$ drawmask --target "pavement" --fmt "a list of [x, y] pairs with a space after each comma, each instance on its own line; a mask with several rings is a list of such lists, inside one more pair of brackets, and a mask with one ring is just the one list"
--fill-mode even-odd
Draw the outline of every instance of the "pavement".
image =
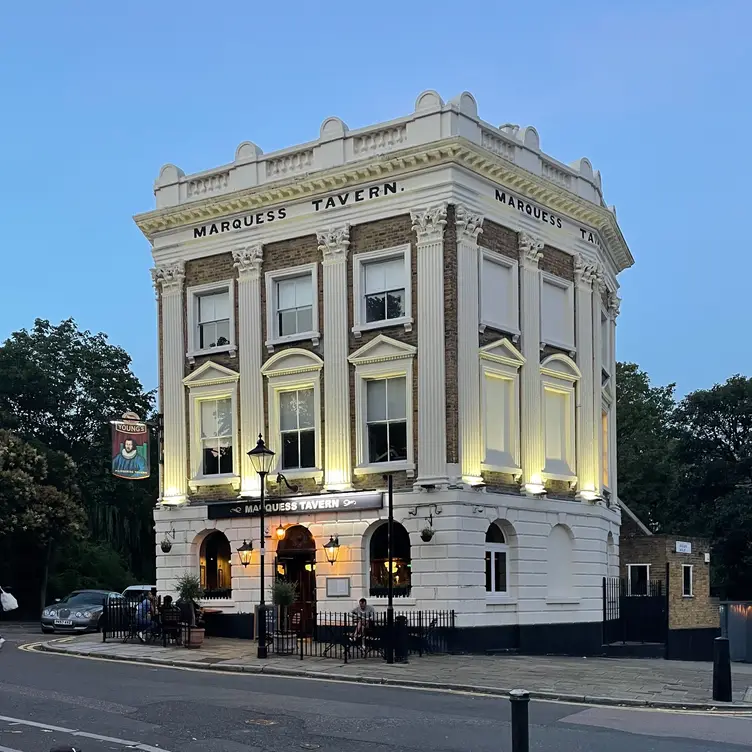
[[[60, 744], [88, 752], [293, 752], [298, 749], [337, 752], [493, 752], [511, 749], [510, 702], [504, 698], [469, 692], [459, 693], [211, 670], [197, 666], [187, 669], [38, 652], [27, 645], [41, 639], [37, 628], [19, 629], [0, 624], [8, 643], [0, 653], [0, 752], [45, 752]], [[529, 706], [530, 749], [540, 752], [632, 752], [640, 748], [656, 752], [741, 752], [752, 741], [752, 716], [638, 708], [590, 707], [567, 703], [532, 700]]]
[[407, 687], [505, 695], [515, 688], [527, 689], [533, 698], [600, 705], [752, 712], [752, 664], [732, 664], [733, 704], [712, 702], [712, 664], [647, 659], [456, 655], [411, 656], [409, 664], [388, 665], [378, 658], [350, 660], [347, 664], [333, 658], [270, 656], [266, 661], [256, 658], [256, 642], [235, 639], [207, 638], [199, 650], [115, 641], [102, 642], [101, 634], [43, 640], [37, 648], [50, 652], [188, 668], [205, 668], [220, 671], [315, 678], [367, 684], [383, 684]]

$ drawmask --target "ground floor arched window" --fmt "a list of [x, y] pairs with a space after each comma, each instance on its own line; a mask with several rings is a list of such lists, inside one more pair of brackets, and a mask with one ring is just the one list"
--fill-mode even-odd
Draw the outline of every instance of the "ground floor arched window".
[[[389, 556], [388, 523], [385, 522], [375, 529], [371, 537], [369, 550], [370, 572], [369, 595], [376, 597], [387, 597], [389, 582]], [[409, 534], [400, 523], [393, 522], [392, 560], [393, 590], [394, 597], [404, 597], [409, 596], [411, 589], [411, 555]]]
[[231, 547], [227, 538], [221, 531], [213, 531], [206, 536], [200, 545], [200, 573], [201, 585], [204, 589], [206, 598], [231, 597], [232, 592], [231, 571]]

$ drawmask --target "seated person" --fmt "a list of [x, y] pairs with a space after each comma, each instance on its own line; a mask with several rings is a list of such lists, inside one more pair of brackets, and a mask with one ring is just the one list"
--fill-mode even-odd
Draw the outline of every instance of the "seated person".
[[154, 613], [151, 599], [147, 594], [137, 606], [135, 617], [135, 625], [138, 637], [144, 643], [146, 633], [152, 634], [158, 630], [158, 625], [154, 619]]
[[358, 639], [363, 638], [367, 627], [373, 624], [375, 617], [375, 609], [367, 604], [366, 598], [361, 598], [358, 603], [358, 606], [351, 611], [355, 625], [355, 629], [353, 635], [353, 639]]
[[172, 596], [168, 595], [164, 597], [160, 614], [162, 630], [167, 635], [176, 637], [179, 642], [181, 615], [180, 610], [173, 602]]

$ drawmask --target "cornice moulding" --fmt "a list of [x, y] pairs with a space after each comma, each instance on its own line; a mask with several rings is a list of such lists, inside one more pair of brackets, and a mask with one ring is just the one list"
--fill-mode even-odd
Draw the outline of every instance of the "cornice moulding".
[[286, 178], [275, 183], [243, 190], [204, 200], [139, 214], [133, 219], [149, 241], [162, 232], [282, 202], [317, 198], [333, 191], [375, 179], [398, 178], [428, 167], [455, 164], [508, 188], [533, 201], [538, 202], [572, 220], [587, 225], [600, 233], [619, 272], [633, 265], [634, 261], [612, 211], [583, 199], [565, 188], [524, 169], [461, 137], [454, 137], [422, 145], [376, 157], [370, 156], [362, 161], [311, 174]]

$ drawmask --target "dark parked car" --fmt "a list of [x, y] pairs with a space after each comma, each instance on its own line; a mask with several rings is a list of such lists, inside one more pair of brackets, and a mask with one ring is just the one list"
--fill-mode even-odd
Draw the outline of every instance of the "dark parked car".
[[44, 633], [62, 632], [67, 633], [75, 633], [99, 630], [105, 603], [110, 599], [114, 601], [125, 601], [121, 594], [104, 590], [78, 590], [44, 609], [41, 618], [41, 628]]

